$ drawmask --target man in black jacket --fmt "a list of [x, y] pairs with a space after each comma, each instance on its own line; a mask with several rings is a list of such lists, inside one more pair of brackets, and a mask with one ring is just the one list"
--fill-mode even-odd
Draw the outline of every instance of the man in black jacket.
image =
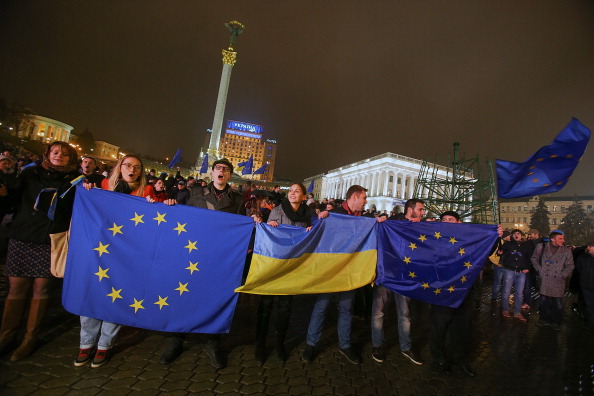
[[526, 275], [529, 271], [530, 265], [530, 247], [527, 242], [522, 242], [523, 232], [517, 228], [511, 231], [511, 240], [503, 245], [499, 253], [501, 256], [501, 263], [504, 269], [504, 284], [502, 296], [502, 315], [506, 318], [510, 317], [509, 308], [509, 297], [513, 286], [515, 288], [514, 301], [514, 317], [523, 322], [528, 321], [521, 313], [524, 287]]
[[[226, 158], [215, 160], [212, 166], [211, 175], [213, 181], [204, 187], [200, 185], [194, 185], [189, 191], [189, 198], [187, 201], [187, 205], [230, 213], [245, 215], [245, 210], [241, 194], [233, 190], [228, 183], [233, 172], [233, 166]], [[225, 360], [220, 350], [220, 334], [209, 335], [205, 348], [213, 366], [218, 369], [226, 366]], [[164, 364], [171, 364], [183, 351], [184, 334], [175, 333], [172, 338], [172, 343], [165, 352], [161, 355], [160, 362]], [[167, 200], [165, 204], [172, 204], [171, 200]]]
[[585, 303], [585, 318], [589, 326], [594, 327], [594, 240], [593, 242], [588, 243], [584, 253], [578, 256], [576, 263], [576, 268], [579, 274], [579, 280], [582, 296]]

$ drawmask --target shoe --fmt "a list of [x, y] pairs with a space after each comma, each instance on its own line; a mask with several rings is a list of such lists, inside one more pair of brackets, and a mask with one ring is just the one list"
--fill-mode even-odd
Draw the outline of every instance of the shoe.
[[77, 367], [83, 366], [87, 364], [91, 359], [95, 352], [95, 347], [91, 348], [80, 349], [78, 355], [75, 360], [74, 362], [74, 366]]
[[432, 369], [438, 372], [439, 372], [443, 373], [447, 375], [451, 375], [452, 374], [450, 365], [447, 363], [432, 363]]
[[345, 356], [347, 360], [353, 364], [357, 365], [362, 363], [362, 358], [353, 351], [351, 347], [345, 349], [339, 348], [339, 352], [344, 356]]
[[510, 313], [507, 311], [502, 311], [502, 316], [506, 318], [510, 318]]
[[522, 304], [522, 307], [520, 307], [524, 310], [528, 310], [530, 309], [530, 305], [526, 304]]
[[373, 347], [371, 357], [372, 355], [373, 360], [374, 360], [379, 363], [383, 363], [385, 360], [386, 356], [381, 347]]
[[97, 350], [91, 364], [92, 369], [93, 368], [98, 368], [105, 364], [109, 359], [109, 355], [108, 350], [97, 349]]
[[42, 321], [47, 311], [49, 299], [32, 299], [30, 304], [27, 325], [27, 330], [24, 339], [19, 347], [12, 353], [10, 360], [13, 361], [18, 361], [31, 355], [37, 346], [38, 335]]
[[412, 362], [416, 365], [423, 365], [424, 363], [421, 357], [415, 352], [411, 350], [406, 350], [408, 351], [401, 351], [402, 354], [406, 357]]
[[180, 356], [183, 351], [183, 342], [176, 341], [178, 340], [173, 340], [171, 344], [162, 354], [159, 360], [161, 364], [171, 364]]
[[514, 318], [515, 318], [521, 321], [522, 322], [527, 322], [527, 319], [520, 313], [516, 314], [515, 313]]
[[315, 357], [315, 347], [311, 346], [307, 343], [306, 346], [302, 354], [302, 360], [307, 363], [309, 363], [313, 361]]
[[214, 368], [218, 369], [225, 368], [226, 364], [222, 355], [219, 348], [218, 344], [208, 342], [205, 349], [210, 359], [211, 364]]
[[477, 374], [469, 364], [465, 363], [460, 365], [460, 369], [464, 372], [463, 373], [469, 377], [475, 377]]

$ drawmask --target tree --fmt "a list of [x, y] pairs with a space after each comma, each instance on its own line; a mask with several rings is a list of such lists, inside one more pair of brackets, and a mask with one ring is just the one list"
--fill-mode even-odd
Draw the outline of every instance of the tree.
[[561, 230], [564, 231], [566, 242], [571, 245], [583, 245], [589, 242], [589, 238], [591, 238], [594, 233], [594, 223], [591, 216], [588, 216], [583, 206], [582, 202], [578, 200], [576, 195], [576, 197], [573, 204], [567, 209], [567, 213], [561, 223]]
[[550, 213], [547, 208], [545, 204], [544, 199], [541, 197], [537, 206], [532, 212], [530, 222], [530, 229], [535, 229], [539, 231], [541, 236], [547, 236], [550, 232], [550, 228], [549, 224], [550, 222], [549, 217]]

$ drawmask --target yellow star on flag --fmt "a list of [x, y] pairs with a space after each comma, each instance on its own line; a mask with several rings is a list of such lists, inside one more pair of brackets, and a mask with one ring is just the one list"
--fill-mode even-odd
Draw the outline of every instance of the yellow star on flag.
[[455, 237], [450, 237], [449, 240], [449, 242], [453, 244], [457, 243], [457, 239], [456, 241]]
[[157, 213], [157, 217], [156, 217], [152, 219], [158, 221], [158, 225], [160, 225], [162, 221], [163, 222], [168, 222], [165, 219], [166, 214], [160, 214], [158, 211]]
[[114, 236], [119, 233], [119, 234], [123, 234], [123, 231], [122, 233], [121, 229], [123, 226], [124, 225], [118, 226], [115, 224], [117, 223], [113, 223], [113, 227], [107, 229], [113, 232], [113, 235], [111, 236]]
[[144, 300], [142, 300], [138, 301], [138, 300], [134, 298], [134, 303], [128, 306], [135, 308], [135, 313], [137, 313], [138, 309], [145, 309], [142, 305], [142, 304]]
[[188, 241], [188, 245], [187, 245], [183, 248], [188, 248], [188, 253], [191, 253], [192, 250], [198, 250], [198, 248], [196, 246], [197, 241], [191, 242], [189, 239]]
[[159, 309], [161, 310], [164, 305], [170, 305], [167, 302], [168, 297], [163, 298], [160, 296], [158, 296], [158, 301], [153, 304], [159, 305]]
[[189, 267], [184, 268], [190, 271], [192, 275], [194, 271], [199, 271], [198, 267], [197, 269], [198, 262], [195, 263], [189, 262]]
[[172, 230], [174, 230], [178, 231], [178, 237], [181, 233], [182, 232], [187, 232], [185, 228], [185, 227], [187, 224], [188, 223], [182, 224], [178, 222], [177, 223], [177, 227]]
[[464, 262], [464, 266], [468, 268], [469, 270], [472, 266], [469, 260], [468, 262], [467, 262]]
[[130, 219], [130, 220], [135, 222], [135, 226], [136, 226], [140, 223], [144, 223], [145, 222], [141, 219], [145, 216], [143, 215], [138, 215], [135, 211], [134, 217]]
[[421, 236], [417, 239], [421, 240], [421, 242], [423, 242], [427, 240], [427, 239], [426, 235], [419, 235]]
[[412, 279], [413, 277], [413, 279], [417, 277], [415, 273], [410, 271], [409, 272], [408, 276], [409, 275]]
[[99, 256], [101, 257], [103, 253], [105, 253], [109, 254], [108, 250], [107, 252], [107, 247], [111, 245], [109, 244], [103, 245], [102, 242], [99, 242], [99, 246], [98, 247], [93, 249], [99, 252]]
[[416, 244], [411, 242], [409, 246], [409, 249], [410, 247], [413, 251], [417, 248]]
[[464, 248], [459, 248], [461, 249], [457, 252], [461, 255], [465, 254], [465, 252]]
[[122, 298], [120, 294], [122, 290], [123, 289], [116, 290], [116, 289], [112, 287], [112, 292], [106, 295], [112, 298], [112, 303], [116, 301], [115, 300], [119, 298], [122, 299], [123, 297]]
[[462, 276], [461, 281], [463, 283], [467, 281], [467, 280], [466, 276]]
[[109, 271], [109, 268], [106, 268], [104, 271], [99, 265], [99, 271], [96, 273], [94, 274], [97, 275], [99, 277], [99, 281], [102, 281], [103, 278], [111, 278], [107, 275], [107, 271]]
[[179, 287], [173, 290], [178, 290], [180, 292], [180, 296], [181, 296], [183, 292], [189, 292], [189, 290], [187, 288], [188, 283], [182, 284], [181, 282], [177, 282], [179, 283]]
[[442, 237], [440, 233], [441, 232], [435, 232], [434, 236], [437, 240], [438, 239]]
[[450, 286], [447, 290], [451, 293], [455, 291], [455, 290], [454, 286]]
[[410, 257], [408, 257], [404, 256], [406, 257], [402, 260], [407, 264], [410, 264], [411, 262], [411, 261]]
[[441, 289], [439, 288], [438, 288], [434, 291], [435, 295], [436, 295], [441, 293]]
[[425, 289], [430, 288], [429, 284], [427, 282], [423, 282], [425, 283], [422, 283], [422, 287]]

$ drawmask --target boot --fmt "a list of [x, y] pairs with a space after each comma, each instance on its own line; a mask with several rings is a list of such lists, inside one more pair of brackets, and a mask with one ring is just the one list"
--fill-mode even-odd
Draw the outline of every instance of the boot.
[[42, 321], [47, 311], [49, 300], [47, 299], [32, 299], [29, 312], [27, 324], [27, 330], [23, 341], [19, 347], [15, 350], [10, 359], [12, 361], [17, 361], [29, 356], [34, 351], [38, 338], [39, 329], [40, 329]]
[[24, 308], [27, 301], [26, 299], [6, 299], [5, 302], [2, 322], [2, 326], [0, 330], [0, 356], [8, 349], [15, 339], [18, 331], [23, 314]]
[[255, 356], [256, 361], [262, 366], [265, 362], [265, 342], [268, 330], [269, 321], [271, 305], [271, 300], [269, 301], [266, 299], [270, 296], [262, 296], [260, 304], [257, 313], [257, 326], [256, 333]]
[[285, 348], [285, 339], [287, 330], [289, 325], [289, 321], [291, 309], [292, 296], [279, 296], [279, 303], [277, 312], [276, 329], [276, 351], [278, 359], [284, 363], [287, 359], [287, 354]]

